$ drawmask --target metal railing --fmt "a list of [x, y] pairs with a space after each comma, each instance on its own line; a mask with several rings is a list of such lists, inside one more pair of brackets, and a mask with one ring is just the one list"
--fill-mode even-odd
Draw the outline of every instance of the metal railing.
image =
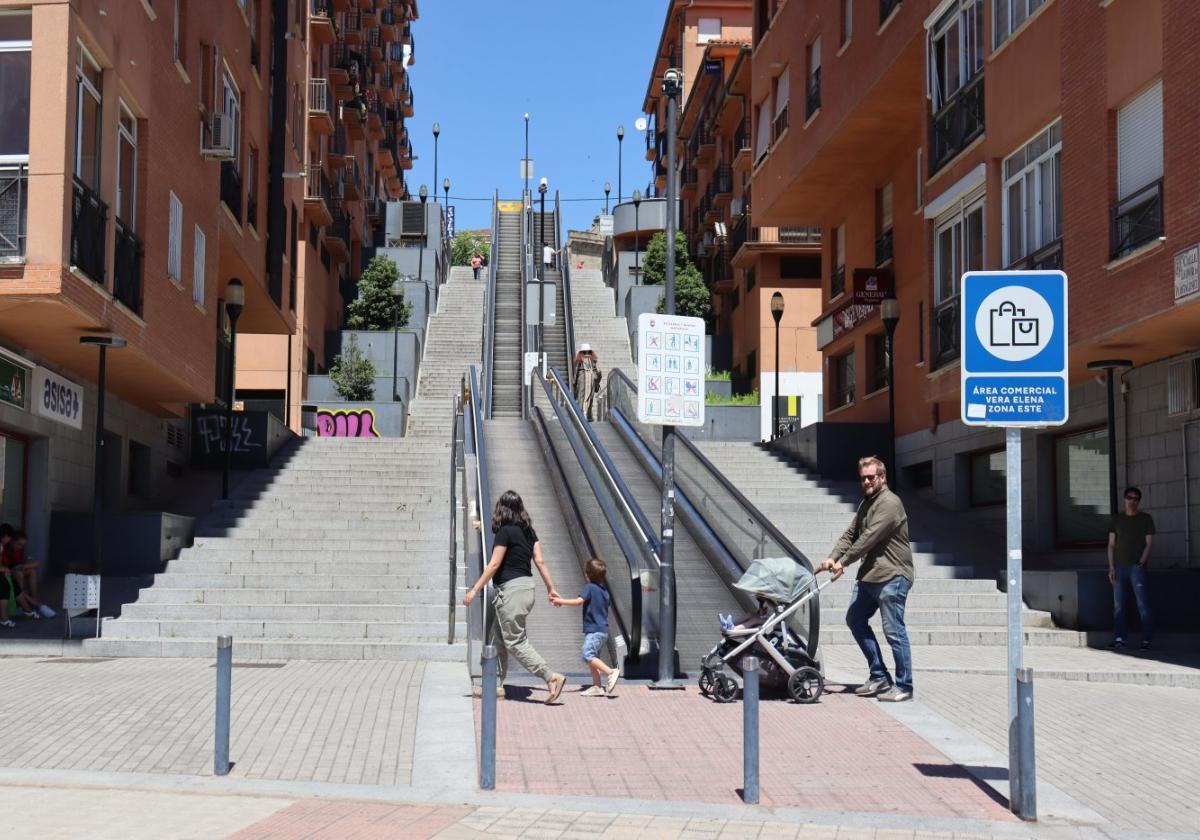
[[140, 316], [142, 307], [142, 289], [144, 249], [142, 243], [130, 227], [125, 225], [121, 219], [116, 218], [113, 297], [132, 312]]
[[220, 169], [220, 200], [230, 211], [240, 225], [242, 219], [242, 178], [232, 161], [222, 161]]
[[331, 183], [322, 165], [310, 163], [307, 167], [307, 177], [305, 181], [305, 198], [311, 200], [320, 200], [328, 202], [333, 198]]
[[[475, 484], [474, 505], [470, 504], [470, 495], [465, 497], [469, 511], [465, 511], [464, 532], [478, 531], [475, 540], [465, 535], [464, 544], [468, 552], [467, 575], [477, 581], [490, 559], [493, 548], [493, 536], [490, 526], [492, 502], [484, 426], [483, 408], [479, 388], [477, 368], [473, 364], [469, 371], [469, 410], [464, 407], [464, 453], [474, 457], [469, 469]], [[494, 621], [493, 599], [494, 587], [490, 581], [467, 610], [468, 640], [468, 666], [472, 674], [478, 674], [483, 645], [491, 638]]]
[[329, 89], [327, 79], [323, 78], [313, 78], [309, 80], [308, 97], [308, 105], [310, 111], [326, 114], [330, 114], [329, 107]]
[[931, 150], [929, 162], [929, 172], [931, 176], [942, 168], [984, 132], [984, 75], [981, 71], [975, 78], [969, 81], [955, 93], [931, 119]]
[[[675, 477], [678, 508], [682, 518], [718, 575], [730, 586], [743, 574], [753, 560], [768, 557], [788, 557], [811, 573], [815, 571], [809, 559], [761, 512], [749, 501], [688, 437], [679, 433], [675, 437]], [[636, 411], [637, 387], [624, 372], [618, 369], [609, 373], [607, 386], [609, 419], [626, 440], [648, 458], [651, 471], [659, 467], [656, 453], [661, 450], [661, 427], [638, 424]], [[789, 625], [804, 640], [810, 655], [816, 658], [820, 626], [819, 599], [815, 598], [789, 620]], [[750, 607], [753, 599], [738, 590], [731, 588], [733, 596]]]
[[[469, 531], [467, 527], [470, 517], [465, 508], [469, 495], [467, 484], [465, 435], [467, 428], [464, 416], [464, 408], [468, 403], [469, 395], [465, 375], [461, 381], [459, 394], [453, 396], [452, 413], [450, 474], [449, 489], [449, 526], [448, 625], [447, 644], [451, 645], [455, 643], [458, 579], [458, 542], [456, 532], [458, 521], [458, 506], [460, 502], [464, 505], [464, 532], [462, 545], [464, 550], [468, 550]], [[461, 473], [461, 495], [457, 488]]]
[[483, 330], [483, 385], [484, 411], [487, 417], [492, 417], [493, 380], [494, 376], [494, 339], [496, 295], [497, 251], [499, 232], [498, 189], [493, 196], [492, 217], [492, 225], [488, 263], [488, 271]]
[[28, 163], [0, 166], [0, 260], [23, 260], [26, 252]]
[[556, 189], [554, 210], [555, 226], [555, 245], [562, 281], [563, 303], [563, 312], [555, 314], [563, 320], [566, 345], [567, 373], [573, 383], [575, 371], [574, 372], [573, 361], [576, 350], [570, 270], [570, 261], [562, 242], [562, 222], [560, 193]]
[[728, 194], [732, 193], [733, 180], [732, 175], [732, 169], [730, 165], [724, 164], [718, 166], [714, 172], [713, 181], [715, 185], [715, 194], [720, 195]]
[[750, 151], [752, 134], [750, 117], [745, 117], [740, 121], [735, 130], [734, 137], [734, 148], [735, 152], [746, 151]]
[[1130, 253], [1145, 244], [1161, 237], [1164, 231], [1163, 179], [1159, 179], [1118, 202], [1112, 209], [1110, 231], [1111, 259], [1117, 259]]
[[953, 361], [960, 356], [960, 298], [956, 296], [951, 299], [938, 304], [933, 318], [933, 365], [935, 369]]
[[811, 118], [814, 113], [821, 107], [821, 68], [819, 67], [814, 70], [812, 74], [808, 79], [806, 91], [806, 119]]
[[104, 286], [106, 282], [106, 258], [105, 241], [108, 217], [108, 206], [95, 193], [75, 175], [73, 184], [71, 250], [71, 263], [98, 285]]
[[1009, 266], [1009, 270], [1060, 270], [1063, 265], [1063, 254], [1062, 239], [1060, 238], [1043, 246], [1036, 251], [1016, 261]]
[[779, 242], [785, 244], [806, 244], [819, 245], [822, 241], [822, 232], [820, 226], [812, 226], [808, 227], [777, 227]]

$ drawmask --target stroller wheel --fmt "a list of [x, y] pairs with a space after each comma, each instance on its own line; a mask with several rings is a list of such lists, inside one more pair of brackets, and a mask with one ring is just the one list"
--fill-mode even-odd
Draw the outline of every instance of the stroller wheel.
[[699, 689], [704, 696], [710, 696], [714, 694], [716, 673], [712, 671], [704, 669], [701, 674], [698, 681]]
[[798, 703], [816, 703], [823, 691], [824, 679], [816, 668], [806, 666], [795, 671], [788, 680], [788, 692], [792, 699]]
[[737, 699], [738, 689], [737, 683], [730, 677], [722, 674], [714, 674], [713, 679], [712, 696], [715, 701], [719, 703], [729, 703]]

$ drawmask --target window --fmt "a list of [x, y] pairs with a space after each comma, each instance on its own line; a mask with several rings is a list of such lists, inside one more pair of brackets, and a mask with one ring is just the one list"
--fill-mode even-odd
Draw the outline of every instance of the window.
[[[1061, 236], [1061, 186], [1060, 169], [1061, 147], [1061, 120], [1054, 123], [1004, 160], [1002, 173], [1004, 180], [1002, 225], [1003, 229], [1004, 265], [1010, 266], [1059, 240]], [[1060, 258], [1052, 265], [1043, 260], [1038, 260], [1028, 268], [1057, 268], [1061, 266]]]
[[1108, 453], [1109, 441], [1106, 429], [1102, 427], [1055, 437], [1054, 458], [1055, 482], [1055, 529], [1056, 543], [1060, 546], [1076, 546], [1101, 545], [1105, 542], [1110, 518], [1110, 507], [1108, 481]]
[[233, 145], [233, 157], [231, 163], [236, 171], [240, 171], [241, 156], [240, 151], [241, 147], [240, 118], [241, 101], [240, 92], [227, 69], [222, 75], [222, 91], [221, 110], [229, 123], [232, 131]]
[[993, 30], [994, 34], [994, 47], [998, 47], [1047, 1], [1045, 0], [993, 0], [994, 20]]
[[918, 364], [923, 364], [925, 361], [925, 351], [924, 332], [925, 318], [924, 301], [918, 301], [917, 326], [917, 334], [918, 346], [917, 350]]
[[771, 100], [768, 96], [756, 109], [756, 130], [754, 139], [755, 143], [755, 163], [759, 162], [766, 155], [771, 143], [772, 117], [770, 104]]
[[168, 261], [167, 270], [168, 276], [176, 282], [182, 282], [182, 223], [183, 211], [182, 204], [174, 193], [170, 191], [169, 196]]
[[205, 273], [206, 269], [206, 236], [198, 224], [194, 229], [194, 246], [193, 269], [192, 300], [198, 306], [203, 307], [205, 303], [206, 285]]
[[247, 207], [246, 222], [253, 228], [258, 229], [258, 213], [257, 190], [259, 173], [258, 168], [258, 151], [255, 146], [248, 144], [245, 176], [247, 193]]
[[930, 73], [929, 83], [934, 112], [938, 111], [945, 105], [983, 69], [983, 0], [956, 0], [930, 30], [930, 45], [929, 49]]
[[1111, 241], [1112, 258], [1118, 258], [1161, 236], [1164, 229], [1161, 182], [1163, 173], [1162, 85], [1161, 79], [1139, 94], [1119, 110], [1117, 117], [1118, 177], [1118, 202], [1112, 212]]
[[0, 163], [27, 163], [29, 148], [31, 56], [31, 14], [28, 10], [14, 13], [0, 13]]
[[975, 191], [959, 201], [953, 209], [938, 219], [935, 230], [934, 257], [935, 261], [934, 286], [936, 310], [935, 315], [934, 366], [940, 366], [959, 358], [959, 284], [962, 273], [983, 269], [984, 241], [984, 194]]
[[698, 32], [697, 43], [701, 44], [705, 44], [713, 40], [719, 39], [721, 35], [722, 25], [720, 18], [700, 18], [698, 22]]
[[102, 70], [83, 46], [79, 43], [77, 54], [76, 77], [76, 97], [77, 101], [74, 175], [86, 186], [94, 192], [98, 192], [100, 185], [101, 148]]
[[876, 334], [868, 337], [867, 342], [869, 365], [869, 392], [876, 392], [889, 386], [889, 359], [887, 351], [887, 343], [885, 334]]
[[137, 121], [123, 102], [119, 104], [116, 211], [118, 218], [130, 229], [136, 229], [137, 148]]
[[831, 409], [851, 404], [855, 402], [855, 377], [854, 352], [851, 351], [840, 356], [834, 357], [831, 364]]
[[833, 299], [845, 292], [845, 223], [834, 229], [832, 246], [834, 257], [833, 269], [831, 273], [831, 281], [830, 298]]
[[821, 59], [821, 42], [819, 36], [808, 46], [807, 55], [806, 116], [806, 120], [812, 117], [821, 106], [820, 91]]
[[1002, 449], [970, 453], [966, 456], [969, 475], [969, 503], [971, 507], [1002, 505], [1006, 503], [1007, 498], [1006, 467], [1006, 451]]
[[915, 210], [921, 210], [924, 206], [924, 189], [923, 148], [918, 147], [916, 151], [916, 159]]
[[186, 54], [187, 32], [187, 0], [173, 0], [173, 27], [172, 54], [175, 61], [186, 68], [187, 63]]
[[893, 186], [891, 182], [876, 191], [876, 223], [875, 262], [877, 266], [886, 264], [893, 259]]
[[852, 39], [853, 31], [853, 0], [842, 0], [841, 5], [841, 44], [845, 45]]
[[200, 82], [198, 89], [201, 107], [206, 115], [212, 112], [214, 106], [216, 85], [217, 51], [214, 45], [200, 42]]
[[1167, 415], [1186, 414], [1200, 406], [1200, 356], [1172, 363], [1168, 366], [1167, 392]]
[[772, 126], [772, 143], [776, 142], [788, 127], [789, 99], [789, 72], [790, 68], [785, 66], [781, 74], [775, 79], [773, 95], [775, 105]]

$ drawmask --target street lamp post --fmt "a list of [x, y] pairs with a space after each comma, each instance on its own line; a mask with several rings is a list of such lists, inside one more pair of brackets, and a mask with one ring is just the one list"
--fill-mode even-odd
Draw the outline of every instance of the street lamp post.
[[394, 340], [393, 357], [393, 401], [398, 401], [398, 339], [399, 317], [404, 293], [403, 286], [403, 278], [398, 277], [393, 283], [390, 291], [393, 299]]
[[525, 194], [529, 194], [530, 161], [529, 163], [529, 124], [530, 116], [528, 112], [524, 113], [525, 134], [525, 148], [523, 164], [524, 186], [524, 190]]
[[1114, 370], [1118, 368], [1128, 368], [1133, 366], [1132, 360], [1124, 359], [1106, 359], [1088, 363], [1087, 368], [1091, 371], [1101, 371], [1105, 373], [1107, 394], [1108, 475], [1109, 480], [1110, 514], [1114, 516], [1119, 512], [1119, 506], [1117, 488], [1117, 477], [1115, 421]]
[[894, 293], [890, 293], [881, 301], [880, 314], [886, 333], [886, 348], [888, 368], [888, 437], [890, 473], [889, 482], [893, 490], [899, 487], [899, 469], [896, 463], [895, 428], [895, 393], [894, 370], [894, 336], [900, 317], [900, 304]]
[[623, 192], [622, 194], [623, 183], [622, 178], [623, 160], [622, 147], [624, 135], [624, 129], [623, 125], [619, 125], [617, 129], [618, 151], [618, 204], [621, 203]]
[[428, 189], [426, 185], [422, 184], [419, 189], [419, 198], [422, 207], [423, 225], [423, 233], [422, 242], [419, 252], [419, 268], [418, 275], [422, 283], [425, 282], [423, 271], [423, 252], [427, 244], [428, 233], [427, 228], [427, 223], [426, 204], [428, 197]]
[[99, 347], [99, 362], [98, 366], [96, 423], [94, 453], [93, 514], [93, 559], [94, 573], [98, 575], [102, 574], [102, 545], [101, 516], [103, 505], [106, 460], [103, 452], [106, 379], [106, 353], [109, 348], [117, 349], [125, 347], [128, 343], [125, 339], [114, 336], [84, 336], [79, 339], [81, 345]]
[[770, 304], [770, 309], [775, 325], [775, 376], [773, 398], [773, 415], [772, 419], [773, 427], [770, 437], [773, 439], [778, 436], [780, 427], [779, 416], [780, 382], [780, 370], [781, 366], [780, 351], [780, 324], [785, 308], [784, 296], [777, 290], [772, 296]]
[[230, 350], [228, 364], [228, 392], [226, 402], [226, 420], [224, 432], [224, 462], [222, 484], [222, 500], [229, 499], [229, 483], [232, 460], [232, 442], [233, 406], [235, 395], [235, 373], [236, 335], [237, 323], [245, 304], [245, 293], [243, 285], [239, 279], [235, 278], [229, 281], [225, 293], [225, 311], [230, 323]]
[[438, 180], [438, 142], [440, 134], [440, 123], [435, 122], [432, 127], [432, 132], [434, 140], [435, 149], [434, 158], [434, 174], [433, 181], [435, 188]]
[[605, 198], [606, 202], [605, 207], [605, 215], [609, 215], [609, 197], [611, 190], [611, 182], [605, 182], [604, 187]]
[[640, 277], [640, 227], [639, 210], [642, 197], [640, 191], [634, 190], [632, 197], [632, 202], [635, 208], [635, 275]]
[[442, 184], [444, 194], [446, 206], [448, 209], [448, 195], [450, 188], [450, 178], [444, 178]]

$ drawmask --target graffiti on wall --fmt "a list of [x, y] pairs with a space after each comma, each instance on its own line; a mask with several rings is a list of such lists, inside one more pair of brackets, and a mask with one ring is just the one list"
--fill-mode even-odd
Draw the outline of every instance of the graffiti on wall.
[[317, 410], [316, 427], [317, 435], [321, 437], [381, 437], [375, 426], [375, 415], [372, 409], [322, 409]]
[[[250, 411], [240, 412], [234, 411], [229, 436], [232, 463], [239, 468], [259, 466], [266, 464], [271, 454], [268, 416], [266, 412]], [[225, 461], [226, 417], [223, 409], [193, 409], [192, 416], [191, 451], [193, 464], [199, 467], [222, 467]]]

